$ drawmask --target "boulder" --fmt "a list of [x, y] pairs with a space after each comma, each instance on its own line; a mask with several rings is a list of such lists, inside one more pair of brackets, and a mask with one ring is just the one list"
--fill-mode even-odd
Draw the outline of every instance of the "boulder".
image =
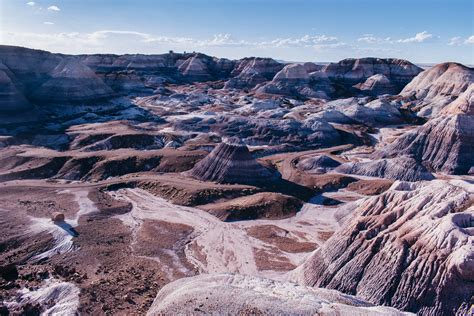
[[51, 216], [51, 220], [54, 222], [64, 222], [65, 220], [65, 215], [63, 213], [57, 212], [53, 212]]

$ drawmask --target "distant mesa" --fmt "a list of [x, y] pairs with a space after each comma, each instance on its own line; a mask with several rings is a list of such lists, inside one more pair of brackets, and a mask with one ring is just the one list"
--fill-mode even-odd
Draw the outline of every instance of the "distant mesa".
[[13, 105], [3, 104], [11, 102], [13, 97], [19, 109], [28, 107], [29, 102], [42, 103], [64, 104], [91, 103], [116, 97], [114, 91], [108, 86], [88, 67], [82, 63], [79, 57], [55, 54], [44, 51], [8, 46], [2, 46], [0, 50], [0, 68], [1, 78], [5, 83], [10, 98], [2, 98], [2, 106], [0, 110], [8, 109]]
[[[405, 85], [409, 83], [415, 76], [422, 72], [421, 68], [406, 60], [390, 58], [385, 59], [377, 58], [348, 58], [336, 63], [331, 63], [323, 68], [323, 71], [327, 76], [338, 88], [338, 93], [343, 95], [351, 92], [354, 85], [362, 84], [365, 90], [372, 84], [379, 82], [375, 85], [379, 90], [377, 92], [382, 94], [401, 91]], [[382, 77], [375, 77], [366, 83], [366, 80], [375, 75], [382, 75], [387, 78], [388, 82]], [[389, 88], [389, 91], [382, 91], [382, 87]]]
[[271, 80], [275, 75], [278, 72], [284, 67], [284, 65], [270, 58], [263, 58], [251, 57], [239, 60], [236, 66], [230, 74], [232, 78], [227, 81], [224, 87], [226, 88], [243, 89], [250, 89], [261, 83]]
[[217, 145], [204, 159], [199, 162], [189, 171], [189, 175], [197, 179], [204, 181], [211, 181], [221, 183], [234, 183], [254, 185], [264, 184], [275, 179], [275, 176], [267, 169], [258, 163], [250, 153], [246, 145], [241, 142], [238, 138], [231, 138]]
[[345, 59], [337, 63], [331, 63], [323, 67], [312, 63], [298, 63], [286, 65], [271, 81], [258, 88], [258, 93], [277, 94], [298, 97], [308, 97], [328, 99], [336, 97], [344, 97], [356, 95], [363, 95], [376, 96], [386, 94], [398, 94], [408, 82], [423, 70], [406, 60], [398, 59], [360, 58], [358, 59]]

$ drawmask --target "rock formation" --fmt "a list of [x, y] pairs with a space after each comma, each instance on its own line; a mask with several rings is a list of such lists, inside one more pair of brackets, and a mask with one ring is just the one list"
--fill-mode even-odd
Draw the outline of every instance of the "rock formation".
[[435, 66], [424, 71], [417, 76], [401, 91], [400, 95], [412, 101], [411, 107], [416, 111], [418, 111], [418, 115], [426, 117], [435, 117], [437, 113], [441, 111], [444, 107], [453, 101], [467, 89], [474, 81], [474, 69], [465, 66], [457, 63], [443, 63]]
[[14, 83], [14, 75], [9, 71], [7, 67], [0, 62], [0, 113], [16, 112], [18, 111], [27, 110], [32, 107], [31, 103], [27, 99]]
[[327, 98], [333, 92], [331, 87], [323, 76], [314, 75], [310, 76], [310, 72], [315, 72], [321, 68], [317, 65], [310, 63], [304, 64], [288, 64], [274, 76], [272, 80], [256, 90], [260, 93], [284, 95], [294, 97], [304, 97]]
[[386, 94], [397, 94], [398, 90], [397, 86], [393, 84], [387, 76], [381, 74], [377, 74], [368, 78], [364, 83], [355, 85], [356, 89], [357, 88], [365, 94], [374, 96]]
[[297, 169], [304, 171], [311, 173], [317, 173], [319, 174], [324, 173], [339, 166], [341, 163], [326, 155], [320, 155], [302, 159], [297, 164]]
[[410, 183], [406, 182], [396, 182], [386, 193], [363, 200], [352, 213], [348, 222], [308, 258], [306, 262], [294, 272], [295, 278], [304, 285], [334, 289], [359, 297], [375, 304], [386, 305], [424, 315], [444, 315], [453, 314], [463, 304], [470, 304], [474, 290], [474, 252], [472, 230], [474, 219], [474, 191], [468, 183], [460, 181], [446, 181], [437, 180], [429, 182]]
[[309, 117], [318, 118], [329, 122], [345, 124], [362, 124], [373, 127], [377, 127], [404, 123], [405, 119], [399, 109], [399, 105], [398, 101], [387, 98], [379, 98], [372, 101], [368, 98], [359, 98], [354, 97], [350, 98], [334, 100], [326, 103], [322, 111], [314, 114]]
[[[10, 46], [0, 46], [0, 61], [2, 64], [2, 70], [8, 69], [7, 75], [9, 79], [15, 86], [18, 93], [13, 93], [18, 98], [23, 99], [21, 95], [28, 99], [40, 104], [58, 103], [63, 104], [79, 103], [86, 104], [114, 97], [113, 91], [99, 78], [95, 74], [92, 70], [82, 63], [79, 58], [46, 52], [42, 51]], [[17, 103], [21, 108], [25, 106], [25, 101]], [[12, 87], [9, 83], [10, 95], [12, 92]]]
[[96, 101], [104, 100], [113, 97], [113, 90], [108, 86], [90, 69], [79, 61], [78, 59], [66, 57], [48, 74], [49, 79], [36, 88], [32, 94], [32, 98], [39, 102], [46, 102], [66, 104], [71, 103], [90, 103]]
[[212, 79], [212, 77], [208, 70], [206, 65], [201, 61], [198, 56], [192, 56], [179, 65], [178, 70], [186, 77], [193, 81], [203, 81]]
[[212, 181], [220, 183], [234, 183], [255, 185], [256, 184], [263, 184], [274, 179], [274, 175], [268, 170], [257, 162], [252, 156], [248, 150], [247, 146], [234, 137], [219, 144], [212, 152], [199, 162], [189, 171], [189, 175], [197, 179], [205, 181]]
[[333, 81], [338, 88], [340, 93], [343, 95], [350, 91], [352, 86], [359, 84], [363, 84], [368, 78], [378, 74], [383, 75], [397, 88], [397, 92], [402, 90], [405, 85], [409, 83], [412, 79], [423, 70], [412, 63], [402, 59], [361, 58], [357, 59], [349, 58], [336, 63], [332, 63], [324, 67], [322, 71]]
[[412, 158], [402, 156], [391, 159], [383, 159], [364, 162], [356, 162], [343, 164], [335, 169], [336, 172], [366, 176], [376, 177], [394, 180], [413, 181], [431, 180], [434, 179], [433, 175], [422, 165]]
[[474, 119], [473, 111], [474, 107], [474, 98], [473, 96], [474, 84], [471, 84], [469, 88], [450, 105], [443, 110], [440, 116], [429, 121], [423, 125], [401, 136], [392, 143], [374, 154], [374, 157], [395, 157], [401, 155], [409, 155], [433, 170], [451, 174], [467, 174], [470, 169], [474, 164]]
[[250, 58], [245, 58], [238, 61], [236, 66], [231, 73], [231, 79], [226, 82], [225, 88], [234, 88], [239, 89], [248, 88], [252, 88], [259, 84], [272, 79], [278, 71], [279, 72], [284, 66], [284, 65], [270, 58], [257, 58], [254, 57]]
[[235, 274], [218, 274], [216, 275], [203, 275], [177, 280], [167, 285], [160, 290], [148, 312], [148, 316], [168, 314], [217, 314], [240, 315], [256, 314], [261, 315], [317, 315], [324, 314], [347, 315], [361, 314], [366, 315], [402, 315], [406, 314], [389, 307], [376, 306], [352, 296], [342, 294], [336, 291], [299, 286], [295, 284], [281, 282], [250, 276]]

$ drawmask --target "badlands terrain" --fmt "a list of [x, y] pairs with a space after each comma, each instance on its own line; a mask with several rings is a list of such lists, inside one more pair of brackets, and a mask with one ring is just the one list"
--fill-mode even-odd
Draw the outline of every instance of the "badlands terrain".
[[401, 315], [415, 313], [422, 315], [469, 315], [474, 310], [474, 69], [451, 61], [423, 69], [406, 60], [371, 58], [349, 59], [325, 65], [310, 62], [284, 64], [269, 58], [222, 59], [198, 53], [167, 53], [159, 55], [65, 55], [18, 47], [0, 45], [0, 315], [69, 315], [192, 314]]

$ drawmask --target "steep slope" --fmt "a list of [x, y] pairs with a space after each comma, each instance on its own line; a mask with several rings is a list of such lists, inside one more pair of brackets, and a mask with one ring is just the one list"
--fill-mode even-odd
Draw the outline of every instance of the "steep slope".
[[257, 93], [284, 95], [292, 97], [300, 97], [304, 98], [308, 97], [323, 98], [328, 98], [333, 93], [333, 89], [328, 79], [323, 76], [316, 74], [321, 67], [312, 63], [298, 64], [288, 64], [274, 76], [272, 80], [257, 89]]
[[389, 80], [386, 75], [381, 74], [377, 74], [368, 78], [364, 83], [355, 85], [356, 89], [357, 88], [365, 94], [374, 96], [386, 94], [395, 94], [399, 91], [396, 85]]
[[81, 62], [80, 58], [58, 54], [54, 54], [44, 51], [30, 49], [10, 46], [0, 46], [0, 62], [8, 69], [10, 81], [14, 75], [16, 89], [28, 99], [40, 103], [59, 103], [63, 104], [76, 103], [89, 103], [114, 97], [113, 91], [89, 68]]
[[213, 181], [221, 183], [259, 184], [262, 184], [273, 179], [273, 175], [265, 168], [259, 164], [252, 156], [248, 150], [247, 146], [234, 139], [220, 143], [211, 153], [198, 163], [190, 170], [189, 175], [197, 179], [205, 181]]
[[225, 88], [236, 88], [234, 89], [252, 88], [259, 84], [272, 79], [278, 71], [279, 72], [284, 66], [284, 65], [270, 58], [262, 58], [253, 57], [249, 58], [240, 59], [230, 75], [232, 78], [225, 83]]
[[438, 171], [450, 174], [467, 174], [469, 170], [474, 164], [474, 117], [473, 113], [474, 105], [474, 84], [471, 84], [461, 96], [441, 112], [439, 117], [432, 119], [423, 125], [401, 136], [391, 144], [375, 153], [374, 157], [394, 157], [405, 154], [412, 157], [432, 169]]
[[430, 180], [434, 179], [433, 175], [427, 171], [425, 167], [412, 158], [402, 156], [391, 159], [383, 159], [364, 162], [347, 163], [340, 166], [335, 169], [336, 172], [366, 176], [377, 177], [394, 180], [413, 181]]
[[422, 315], [443, 315], [452, 314], [463, 304], [469, 304], [474, 288], [474, 230], [474, 187], [467, 182], [434, 180], [430, 182], [396, 182], [386, 193], [360, 201], [347, 223], [321, 247], [314, 252], [303, 265], [294, 272], [295, 279], [306, 285], [336, 289], [345, 293], [358, 296], [375, 304], [388, 305], [404, 310], [420, 313]]
[[467, 89], [474, 81], [474, 69], [465, 66], [457, 63], [443, 63], [437, 65], [422, 72], [416, 77], [401, 91], [400, 95], [412, 101], [411, 107], [415, 110], [419, 111], [418, 115], [426, 117], [435, 117], [445, 106], [453, 101]]
[[104, 83], [93, 71], [83, 64], [78, 59], [71, 57], [64, 57], [64, 59], [47, 75], [51, 77], [35, 89], [31, 95], [33, 99], [39, 102], [64, 103], [88, 103], [107, 99], [113, 97], [114, 93], [111, 88]]
[[0, 113], [4, 113], [20, 111], [29, 109], [32, 105], [14, 83], [14, 75], [9, 71], [7, 67], [0, 62]]

